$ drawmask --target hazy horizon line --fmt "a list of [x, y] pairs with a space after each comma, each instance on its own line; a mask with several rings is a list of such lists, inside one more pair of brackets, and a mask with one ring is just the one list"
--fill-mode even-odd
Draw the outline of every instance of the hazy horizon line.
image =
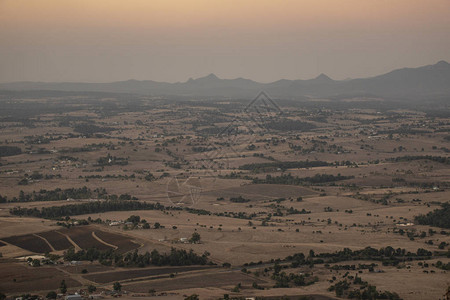
[[257, 83], [266, 84], [272, 83], [283, 80], [293, 81], [300, 80], [304, 81], [309, 80], [315, 79], [323, 75], [327, 76], [329, 78], [334, 81], [344, 81], [356, 79], [363, 79], [376, 77], [385, 74], [389, 73], [396, 70], [405, 69], [414, 69], [428, 66], [432, 66], [442, 62], [449, 64], [447, 60], [441, 59], [434, 63], [425, 65], [421, 65], [416, 67], [406, 67], [394, 68], [389, 71], [375, 75], [363, 77], [347, 77], [343, 79], [335, 79], [323, 72], [316, 76], [311, 78], [302, 79], [300, 78], [290, 79], [286, 78], [282, 78], [272, 81], [258, 81], [253, 79], [240, 76], [231, 78], [224, 78], [217, 75], [216, 72], [212, 72], [206, 75], [194, 78], [190, 77], [184, 81], [161, 81], [150, 79], [139, 79], [131, 78], [119, 80], [109, 81], [83, 81], [79, 80], [71, 81], [47, 81], [31, 80], [9, 81], [0, 81], [1, 84], [24, 83], [75, 83], [98, 84], [104, 84], [120, 82], [133, 81], [141, 81], [139, 82], [149, 81], [157, 83], [166, 83], [171, 84], [182, 83], [186, 83], [191, 80], [195, 80], [208, 77], [212, 75], [216, 77], [221, 80], [234, 80], [239, 79], [250, 80]]

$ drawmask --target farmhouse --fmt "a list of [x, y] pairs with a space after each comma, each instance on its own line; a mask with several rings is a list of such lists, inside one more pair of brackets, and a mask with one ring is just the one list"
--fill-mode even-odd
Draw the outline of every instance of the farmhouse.
[[82, 299], [81, 295], [77, 294], [73, 294], [75, 295], [67, 295], [65, 298], [65, 300], [82, 300]]
[[398, 223], [397, 226], [405, 227], [408, 226], [412, 226], [415, 224], [410, 222], [408, 223]]

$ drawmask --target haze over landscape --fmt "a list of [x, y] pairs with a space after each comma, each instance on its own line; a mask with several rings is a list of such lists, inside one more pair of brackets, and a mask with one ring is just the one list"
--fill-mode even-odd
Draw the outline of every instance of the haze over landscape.
[[21, 82], [6, 84], [0, 84], [0, 88], [8, 90], [42, 90], [107, 92], [130, 93], [158, 96], [196, 96], [219, 97], [252, 97], [262, 90], [266, 91], [271, 95], [279, 98], [292, 99], [306, 97], [348, 97], [352, 96], [393, 97], [402, 99], [424, 97], [441, 97], [450, 95], [450, 64], [444, 60], [435, 64], [412, 69], [408, 68], [398, 69], [383, 75], [367, 78], [336, 81], [324, 74], [321, 74], [315, 78], [307, 80], [280, 80], [265, 84], [242, 78], [232, 79], [220, 79], [214, 74], [210, 74], [204, 77], [193, 79], [180, 83], [167, 83], [163, 82], [130, 80], [121, 82], [103, 83], [55, 83]]
[[92, 299], [205, 300], [399, 300], [450, 299], [450, 0], [282, 0], [0, 0], [0, 300], [85, 300]]
[[323, 73], [337, 80], [375, 76], [398, 68], [428, 65], [443, 60], [450, 61], [449, 21], [450, 9], [447, 0], [345, 1], [296, 1], [246, 0], [242, 1], [174, 0], [134, 0], [130, 1], [112, 0], [1, 0], [0, 5], [0, 82], [25, 81], [47, 81], [107, 82], [133, 79], [171, 82], [184, 81], [189, 77], [198, 78], [210, 73], [226, 79], [241, 77], [263, 82], [270, 82], [282, 79], [310, 79]]

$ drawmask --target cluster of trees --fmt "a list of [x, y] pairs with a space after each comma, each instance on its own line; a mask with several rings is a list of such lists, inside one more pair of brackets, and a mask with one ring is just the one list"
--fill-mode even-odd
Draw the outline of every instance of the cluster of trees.
[[287, 209], [286, 213], [287, 215], [296, 214], [310, 214], [311, 212], [312, 211], [308, 211], [303, 208], [302, 210], [299, 210], [292, 207], [291, 207]]
[[256, 213], [247, 214], [246, 212], [222, 212], [218, 213], [214, 213], [214, 215], [240, 219], [245, 219], [250, 220], [257, 216]]
[[378, 249], [367, 247], [363, 249], [354, 251], [348, 248], [344, 248], [343, 250], [332, 253], [324, 253], [316, 254], [311, 249], [308, 258], [303, 253], [299, 253], [286, 257], [285, 261], [291, 262], [291, 266], [295, 268], [302, 265], [310, 265], [326, 263], [334, 263], [343, 261], [360, 260], [374, 260], [381, 261], [385, 265], [396, 265], [404, 260], [417, 260], [431, 258], [434, 254], [426, 249], [420, 248], [414, 253], [405, 250], [401, 248], [394, 249], [392, 246], [386, 246], [388, 247]]
[[230, 202], [237, 203], [245, 203], [250, 202], [250, 199], [242, 198], [244, 197], [240, 196], [238, 197], [234, 197], [230, 198]]
[[370, 271], [368, 272], [373, 272], [375, 267], [378, 266], [377, 264], [373, 263], [372, 264], [368, 264], [348, 265], [335, 265], [329, 268], [332, 270], [362, 270], [367, 269]]
[[0, 146], [0, 157], [11, 156], [21, 154], [22, 152], [21, 148], [14, 146]]
[[346, 248], [340, 251], [333, 253], [322, 253], [314, 256], [317, 258], [330, 259], [334, 262], [340, 261], [357, 260], [381, 260], [385, 264], [391, 264], [395, 265], [400, 262], [400, 258], [419, 259], [430, 258], [433, 256], [432, 252], [422, 248], [420, 248], [414, 253], [404, 250], [406, 249], [399, 248], [395, 249], [390, 246], [384, 248], [376, 249], [371, 247], [367, 247], [361, 250], [357, 250], [353, 251], [350, 249]]
[[91, 248], [86, 250], [81, 250], [76, 252], [73, 248], [68, 249], [64, 254], [64, 259], [67, 261], [98, 261], [105, 265], [114, 265], [117, 267], [135, 267], [158, 266], [175, 266], [198, 265], [204, 265], [208, 263], [208, 259], [209, 253], [205, 252], [202, 256], [195, 254], [191, 248], [190, 252], [183, 249], [177, 249], [172, 247], [170, 252], [161, 254], [156, 249], [149, 253], [148, 251], [143, 254], [139, 254], [137, 250], [123, 254], [118, 253], [111, 249], [105, 251], [101, 251], [95, 248]]
[[21, 185], [25, 185], [29, 184], [29, 181], [39, 180], [43, 179], [47, 180], [55, 178], [61, 178], [61, 175], [59, 174], [48, 174], [44, 175], [38, 172], [33, 172], [31, 175], [25, 174], [25, 177], [21, 180], [20, 180], [18, 184]]
[[434, 265], [438, 268], [444, 270], [450, 270], [450, 262], [447, 263], [447, 264], [440, 262], [442, 261], [436, 261], [438, 262]]
[[280, 272], [283, 267], [276, 262], [274, 266], [274, 271], [272, 275], [272, 278], [275, 282], [274, 288], [288, 288], [292, 286], [305, 286], [313, 284], [319, 280], [316, 276], [312, 276], [309, 273], [305, 274], [300, 274]]
[[353, 281], [353, 284], [357, 284], [360, 285], [360, 288], [348, 291], [351, 286], [351, 282], [347, 281], [347, 279], [340, 281], [333, 285], [328, 288], [329, 291], [334, 291], [337, 297], [345, 297], [349, 299], [358, 299], [365, 300], [378, 299], [401, 300], [400, 296], [394, 292], [385, 291], [381, 292], [377, 290], [375, 286], [369, 284], [365, 281], [363, 281], [358, 277], [356, 276]]
[[257, 172], [267, 172], [272, 171], [278, 169], [284, 170], [288, 169], [305, 168], [317, 167], [333, 165], [333, 164], [323, 161], [311, 161], [307, 160], [305, 161], [295, 161], [279, 162], [257, 163], [245, 164], [239, 167], [239, 169], [244, 170], [249, 170]]
[[190, 243], [196, 244], [200, 243], [201, 239], [201, 237], [199, 233], [195, 232], [194, 232], [191, 237], [189, 241], [190, 241]]
[[318, 279], [316, 276], [312, 277], [308, 274], [301, 275], [292, 273], [287, 274], [284, 272], [279, 273], [275, 272], [272, 276], [272, 279], [276, 281], [275, 282], [274, 288], [288, 288], [292, 286], [304, 286], [311, 285], [318, 281]]
[[338, 174], [339, 175], [323, 174], [317, 174], [311, 177], [305, 177], [301, 178], [296, 176], [295, 177], [290, 174], [284, 174], [280, 176], [273, 176], [269, 174], [265, 179], [254, 178], [252, 181], [256, 184], [280, 184], [297, 185], [301, 185], [307, 183], [313, 184], [317, 184], [337, 181], [351, 179], [355, 176], [345, 176]]
[[348, 297], [350, 299], [363, 299], [361, 300], [368, 299], [366, 300], [375, 299], [383, 299], [396, 300], [400, 300], [402, 299], [397, 293], [388, 291], [377, 291], [376, 286], [370, 285], [366, 285], [368, 286], [362, 289], [356, 289], [352, 291], [349, 292]]
[[156, 180], [156, 177], [151, 173], [147, 174], [144, 178], [145, 180], [150, 181]]
[[65, 200], [70, 198], [77, 199], [81, 199], [98, 198], [102, 199], [106, 198], [107, 193], [105, 189], [96, 189], [93, 191], [85, 186], [81, 188], [72, 188], [63, 190], [59, 188], [52, 190], [48, 190], [42, 189], [38, 192], [34, 191], [30, 193], [25, 193], [22, 191], [19, 192], [19, 196], [11, 199], [7, 199], [7, 197], [0, 196], [0, 203], [11, 202], [21, 202], [44, 201], [56, 201]]
[[[70, 153], [85, 152], [96, 151], [100, 149], [105, 148], [108, 150], [114, 150], [116, 149], [115, 145], [110, 142], [111, 143], [96, 143], [85, 145], [81, 147], [77, 147], [62, 149], [61, 148], [60, 153]], [[77, 159], [79, 158], [70, 157], [69, 159], [73, 161], [79, 160]], [[71, 136], [71, 134], [69, 134], [69, 139], [70, 137], [74, 138], [78, 136]], [[60, 156], [59, 159], [63, 159]]]
[[20, 202], [43, 201], [53, 201], [66, 200], [70, 198], [75, 199], [83, 199], [96, 198], [103, 199], [107, 197], [107, 191], [103, 188], [96, 189], [93, 191], [85, 186], [81, 188], [71, 188], [63, 190], [59, 188], [52, 190], [48, 190], [42, 189], [38, 192], [34, 191], [31, 193], [25, 193], [21, 190], [18, 198], [14, 198], [9, 202]]
[[[282, 205], [273, 203], [267, 206], [268, 207], [274, 209], [275, 211], [273, 214], [273, 216], [279, 216], [297, 214], [308, 214], [312, 212], [310, 211], [308, 211], [303, 208], [302, 210], [299, 210], [293, 207], [288, 208]], [[272, 214], [269, 214], [269, 218], [271, 215]]]
[[0, 197], [0, 203], [5, 202], [23, 202], [46, 201], [58, 201], [70, 199], [98, 199], [121, 200], [137, 200], [139, 199], [128, 194], [114, 195], [109, 195], [104, 188], [98, 188], [93, 191], [85, 186], [81, 188], [72, 188], [61, 190], [63, 189], [58, 188], [54, 190], [48, 190], [42, 189], [38, 192], [34, 191], [30, 193], [25, 193], [22, 191], [19, 192], [19, 196], [8, 200], [6, 197]]
[[80, 176], [77, 178], [82, 179], [82, 178], [89, 179], [104, 179], [102, 178], [110, 179], [114, 178], [115, 179], [134, 179], [136, 178], [136, 174], [132, 174], [129, 176], [125, 174], [125, 175], [120, 174], [118, 175], [114, 174], [110, 174], [102, 175], [98, 174], [96, 175]]
[[[127, 226], [123, 228], [128, 229], [132, 229], [139, 228], [139, 227], [143, 229], [150, 229], [151, 227], [150, 223], [148, 223], [145, 219], [141, 219], [141, 217], [137, 215], [132, 215], [128, 218], [127, 218], [126, 222], [130, 222], [132, 223], [131, 227], [128, 225], [124, 225]], [[159, 222], [155, 222], [154, 225], [154, 229], [158, 229], [162, 227], [164, 228]]]
[[450, 164], [450, 157], [433, 156], [429, 155], [421, 155], [417, 156], [404, 156], [388, 159], [388, 161], [399, 162], [407, 162], [417, 160], [428, 160], [440, 163], [446, 164]]
[[312, 123], [295, 120], [285, 119], [280, 119], [282, 120], [273, 121], [265, 124], [266, 129], [271, 129], [279, 131], [308, 131], [317, 127]]
[[57, 136], [59, 137], [52, 136], [35, 135], [31, 136], [26, 136], [24, 137], [25, 141], [25, 144], [31, 145], [32, 144], [49, 144], [51, 141], [56, 140], [61, 140], [62, 138], [62, 136]]
[[[10, 213], [17, 216], [28, 216], [49, 219], [54, 219], [59, 220], [70, 216], [100, 213], [112, 211], [154, 210], [159, 210], [163, 211], [168, 210], [184, 210], [190, 213], [200, 215], [212, 215], [243, 219], [251, 219], [257, 215], [254, 213], [249, 215], [244, 212], [225, 212], [215, 213], [202, 209], [176, 207], [172, 206], [168, 207], [164, 206], [159, 203], [151, 203], [135, 201], [107, 200], [103, 201], [99, 201], [84, 203], [64, 205], [60, 206], [44, 207], [40, 209], [36, 208], [27, 208], [15, 207], [10, 209]], [[0, 202], [7, 198], [5, 198], [0, 196]]]
[[186, 207], [185, 210], [190, 213], [200, 215], [210, 215], [213, 214], [209, 211], [203, 209], [199, 209], [195, 208]]
[[[87, 214], [101, 213], [111, 211], [120, 211], [143, 210], [162, 210], [169, 209], [158, 203], [150, 203], [134, 201], [107, 200], [105, 201], [98, 201], [85, 203], [64, 205], [60, 206], [44, 207], [40, 209], [36, 208], [26, 208], [16, 207], [9, 210], [11, 214], [19, 216], [29, 216], [50, 219], [59, 219], [68, 216]], [[181, 208], [172, 207], [171, 209], [175, 210], [177, 209], [181, 210]]]
[[218, 175], [219, 178], [228, 179], [239, 179], [252, 180], [252, 177], [251, 177], [247, 175], [242, 175], [242, 172], [236, 173], [238, 172], [231, 172], [231, 173], [223, 175]]
[[212, 215], [221, 217], [225, 217], [243, 219], [251, 219], [257, 216], [256, 213], [248, 214], [245, 212], [231, 212], [233, 211], [227, 212], [221, 212], [213, 213], [209, 211], [203, 209], [199, 209], [186, 207], [184, 210], [190, 213], [200, 215]]
[[108, 153], [107, 156], [103, 157], [100, 157], [97, 161], [97, 162], [96, 166], [100, 166], [119, 165], [126, 165], [128, 164], [128, 160], [129, 159], [120, 157], [112, 156]]
[[425, 215], [420, 215], [415, 217], [415, 219], [419, 224], [423, 225], [427, 225], [444, 228], [450, 228], [450, 202], [449, 202], [441, 204], [442, 208], [434, 210], [435, 211], [430, 212]]
[[336, 295], [336, 296], [341, 297], [344, 295], [344, 291], [348, 290], [350, 287], [350, 283], [346, 280], [342, 280], [333, 285], [331, 285], [328, 289], [328, 291], [335, 291]]

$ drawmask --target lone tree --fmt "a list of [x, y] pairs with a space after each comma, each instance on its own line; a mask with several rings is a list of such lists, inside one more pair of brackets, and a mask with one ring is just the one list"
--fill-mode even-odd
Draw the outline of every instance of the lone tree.
[[116, 291], [121, 291], [122, 286], [119, 282], [115, 282], [113, 285], [113, 289]]
[[67, 291], [67, 286], [65, 280], [62, 280], [60, 286], [60, 290], [62, 294], [65, 294]]
[[97, 288], [95, 286], [91, 285], [89, 285], [88, 288], [88, 292], [91, 293], [95, 292]]
[[196, 244], [196, 243], [200, 243], [201, 237], [199, 233], [195, 232], [194, 232], [191, 237], [190, 240], [190, 242]]

